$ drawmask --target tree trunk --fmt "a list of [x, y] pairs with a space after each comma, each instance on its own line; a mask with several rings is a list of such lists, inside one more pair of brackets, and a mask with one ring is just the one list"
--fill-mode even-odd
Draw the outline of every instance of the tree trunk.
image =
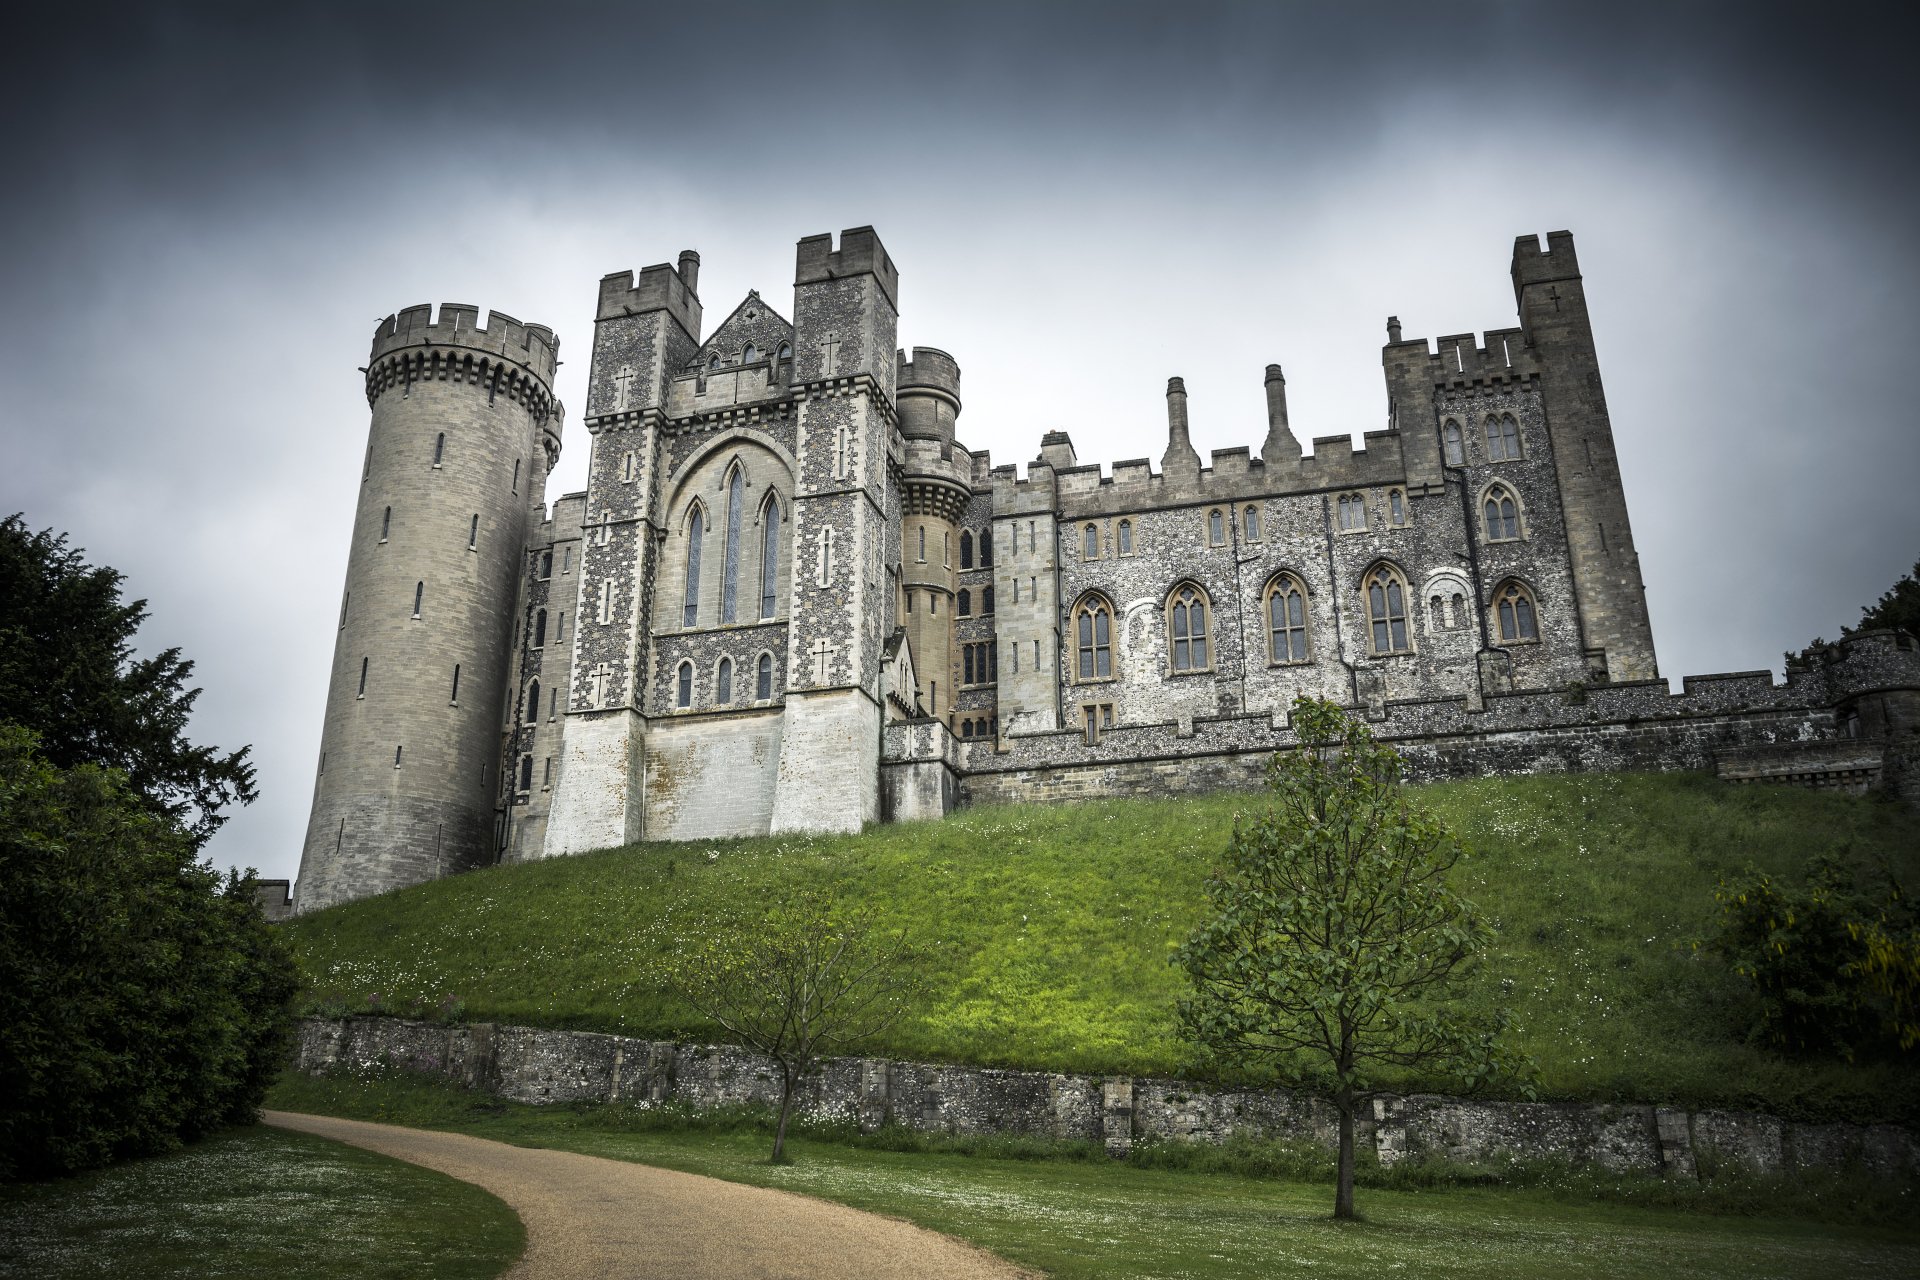
[[1350, 1092], [1342, 1091], [1335, 1098], [1339, 1116], [1339, 1139], [1336, 1198], [1334, 1217], [1338, 1220], [1354, 1218], [1354, 1100]]
[[784, 1144], [789, 1121], [792, 1097], [794, 1089], [794, 1072], [782, 1069], [782, 1090], [771, 1162], [778, 1164], [784, 1159]]

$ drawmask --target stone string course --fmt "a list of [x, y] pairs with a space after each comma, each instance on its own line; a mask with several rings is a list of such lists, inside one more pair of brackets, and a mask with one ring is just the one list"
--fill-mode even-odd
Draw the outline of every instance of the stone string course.
[[[1356, 1140], [1388, 1165], [1401, 1160], [1560, 1160], [1621, 1173], [1694, 1177], [1700, 1166], [1740, 1165], [1765, 1175], [1856, 1168], [1896, 1178], [1920, 1175], [1920, 1135], [1894, 1124], [1794, 1123], [1763, 1114], [1653, 1106], [1479, 1101], [1433, 1095], [1381, 1096], [1359, 1119]], [[810, 1114], [850, 1118], [868, 1132], [889, 1123], [931, 1133], [1025, 1135], [1100, 1144], [1119, 1158], [1141, 1139], [1220, 1143], [1238, 1134], [1335, 1144], [1337, 1116], [1328, 1101], [1280, 1089], [1217, 1091], [1173, 1080], [1094, 1076], [836, 1057], [803, 1086], [800, 1107]], [[679, 1044], [602, 1034], [479, 1024], [449, 1026], [385, 1018], [313, 1019], [300, 1023], [295, 1066], [308, 1074], [389, 1066], [448, 1079], [478, 1091], [529, 1104], [620, 1101], [681, 1104], [699, 1109], [777, 1102], [778, 1074], [770, 1059], [735, 1047]]]

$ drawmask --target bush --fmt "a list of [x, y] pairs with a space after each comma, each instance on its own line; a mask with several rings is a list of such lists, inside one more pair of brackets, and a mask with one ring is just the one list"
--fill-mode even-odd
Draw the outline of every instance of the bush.
[[286, 1053], [297, 974], [283, 940], [272, 932], [254, 904], [254, 879], [196, 863], [192, 835], [132, 792], [120, 772], [85, 764], [60, 769], [39, 756], [35, 735], [14, 724], [0, 726], [0, 1027], [0, 1178], [45, 1177], [166, 1150], [230, 1123], [251, 1122]]

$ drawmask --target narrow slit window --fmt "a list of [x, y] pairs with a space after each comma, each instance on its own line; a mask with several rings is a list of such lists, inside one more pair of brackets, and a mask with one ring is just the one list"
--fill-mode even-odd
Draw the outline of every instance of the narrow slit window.
[[971, 531], [963, 531], [960, 540], [960, 569], [965, 570], [973, 569], [974, 564], [974, 540]]
[[778, 501], [770, 498], [764, 509], [761, 560], [760, 613], [761, 619], [772, 619], [776, 613], [781, 516]]
[[1097, 525], [1089, 523], [1083, 528], [1083, 559], [1090, 561], [1099, 559], [1099, 537]]
[[734, 623], [737, 619], [737, 593], [745, 487], [742, 469], [736, 466], [729, 483], [726, 535], [724, 549], [721, 614], [721, 623]]
[[704, 513], [697, 504], [691, 514], [688, 526], [688, 540], [687, 563], [683, 601], [683, 627], [690, 628], [695, 626], [698, 620], [702, 544], [704, 533]]
[[959, 617], [971, 617], [971, 591], [963, 588], [958, 592], [956, 610]]
[[433, 465], [437, 467], [442, 464], [444, 455], [445, 432], [437, 434], [433, 455]]
[[1208, 536], [1210, 545], [1219, 546], [1225, 544], [1224, 519], [1223, 513], [1216, 509], [1208, 513]]
[[733, 681], [733, 665], [731, 659], [723, 657], [719, 665], [716, 677], [715, 694], [715, 704], [722, 706], [730, 705], [733, 699], [732, 685]]
[[458, 702], [461, 669], [459, 664], [454, 665], [452, 677], [450, 695], [450, 703], [454, 704]]
[[990, 586], [982, 589], [981, 598], [981, 614], [986, 615], [994, 614], [994, 588]]
[[1125, 556], [1133, 554], [1133, 529], [1130, 520], [1121, 520], [1117, 527], [1117, 551], [1119, 555]]
[[539, 682], [535, 680], [529, 684], [525, 705], [523, 709], [524, 723], [531, 723], [537, 721], [539, 717], [541, 688]]
[[546, 642], [547, 620], [547, 613], [545, 609], [538, 609], [535, 614], [533, 632], [533, 647], [544, 647]]
[[518, 489], [518, 484], [522, 463], [521, 459], [516, 459], [514, 463], [512, 486], [511, 492], [517, 495]]
[[763, 702], [771, 699], [772, 689], [772, 657], [763, 653], [758, 660], [756, 683], [756, 699]]
[[1443, 427], [1443, 446], [1446, 465], [1458, 467], [1464, 465], [1464, 449], [1462, 432], [1458, 423], [1449, 419]]
[[380, 538], [380, 542], [385, 542], [389, 539], [392, 511], [392, 506], [386, 506], [383, 513]]
[[476, 512], [470, 519], [468, 550], [477, 550], [477, 537], [479, 517]]
[[990, 530], [982, 532], [979, 543], [980, 567], [989, 568], [993, 566], [992, 545], [992, 535]]
[[1261, 540], [1261, 522], [1259, 510], [1256, 506], [1250, 505], [1243, 509], [1243, 535], [1248, 542], [1257, 542]]
[[686, 709], [691, 706], [693, 677], [692, 663], [683, 661], [678, 668], [676, 705], [679, 709]]
[[424, 591], [424, 582], [417, 582], [412, 611], [412, 618], [419, 619], [421, 615]]
[[357, 696], [364, 697], [367, 689], [370, 659], [364, 656], [360, 673]]

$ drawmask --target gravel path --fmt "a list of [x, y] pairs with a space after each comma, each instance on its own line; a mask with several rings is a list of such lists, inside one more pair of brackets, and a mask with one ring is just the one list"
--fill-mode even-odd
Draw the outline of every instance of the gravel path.
[[527, 1251], [507, 1276], [536, 1280], [617, 1280], [671, 1276], [679, 1280], [765, 1280], [824, 1277], [864, 1280], [947, 1277], [957, 1280], [1013, 1280], [1034, 1275], [960, 1241], [900, 1221], [783, 1191], [751, 1187], [644, 1165], [554, 1150], [523, 1148], [462, 1135], [311, 1115], [266, 1111], [265, 1122], [341, 1141], [434, 1169], [483, 1188], [513, 1207], [527, 1228]]

